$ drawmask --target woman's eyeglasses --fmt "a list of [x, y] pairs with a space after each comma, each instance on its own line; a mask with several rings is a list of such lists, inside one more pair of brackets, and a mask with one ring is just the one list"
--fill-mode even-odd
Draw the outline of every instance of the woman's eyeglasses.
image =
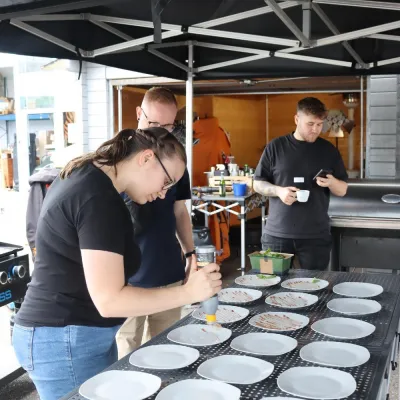
[[165, 173], [168, 179], [167, 183], [166, 181], [162, 189], [163, 190], [168, 190], [176, 184], [176, 180], [172, 179], [164, 165], [159, 157], [155, 152], [154, 154], [157, 159]]

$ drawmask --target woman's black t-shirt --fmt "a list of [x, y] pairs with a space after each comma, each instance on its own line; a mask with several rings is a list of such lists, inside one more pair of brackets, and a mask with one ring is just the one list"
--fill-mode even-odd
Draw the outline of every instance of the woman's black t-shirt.
[[14, 321], [23, 326], [36, 327], [40, 326], [61, 327], [72, 325], [107, 327], [115, 326], [124, 322], [125, 318], [105, 318], [100, 315], [89, 294], [84, 275], [81, 254], [81, 249], [101, 250], [121, 254], [124, 258], [125, 282], [135, 273], [140, 264], [140, 251], [133, 239], [133, 228], [129, 212], [122, 199], [107, 175], [93, 165], [89, 164], [73, 171], [70, 177], [62, 180], [58, 177], [52, 184], [46, 195], [41, 211], [36, 234], [36, 256], [33, 274], [22, 306]]

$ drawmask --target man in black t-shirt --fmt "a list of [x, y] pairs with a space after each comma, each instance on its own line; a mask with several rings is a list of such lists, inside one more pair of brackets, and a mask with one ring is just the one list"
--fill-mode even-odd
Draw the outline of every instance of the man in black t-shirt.
[[[329, 262], [331, 246], [330, 225], [328, 214], [329, 199], [331, 194], [338, 196], [345, 196], [347, 189], [347, 173], [339, 151], [329, 142], [319, 137], [327, 113], [324, 104], [317, 99], [309, 97], [299, 101], [295, 118], [296, 129], [294, 133], [274, 139], [266, 147], [255, 172], [254, 188], [256, 192], [269, 197], [269, 213], [261, 240], [264, 249], [295, 254], [302, 269], [324, 270], [328, 266]], [[321, 169], [325, 171], [319, 177], [315, 177]]]
[[[165, 198], [152, 196], [146, 205], [137, 205], [128, 198], [126, 202], [134, 223], [135, 242], [139, 245], [142, 255], [142, 259], [139, 271], [128, 281], [132, 285], [138, 287], [149, 288], [181, 285], [190, 272], [191, 268], [196, 266], [192, 233], [192, 223], [185, 202], [191, 198], [191, 192], [189, 175], [186, 169], [183, 177], [166, 193]], [[166, 329], [181, 317], [181, 309], [177, 308], [156, 314], [132, 318], [128, 318], [117, 334], [119, 359], [134, 350], [150, 338], [155, 336]], [[156, 126], [160, 126], [172, 132], [175, 127], [175, 120], [177, 112], [177, 104], [174, 94], [166, 88], [155, 87], [147, 91], [140, 107], [137, 107], [138, 128], [143, 129]]]

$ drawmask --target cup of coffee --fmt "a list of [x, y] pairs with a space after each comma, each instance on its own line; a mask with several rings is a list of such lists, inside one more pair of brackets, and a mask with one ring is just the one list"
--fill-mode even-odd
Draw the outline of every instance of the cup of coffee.
[[300, 190], [296, 192], [297, 201], [302, 202], [307, 202], [309, 197], [310, 191], [308, 190]]

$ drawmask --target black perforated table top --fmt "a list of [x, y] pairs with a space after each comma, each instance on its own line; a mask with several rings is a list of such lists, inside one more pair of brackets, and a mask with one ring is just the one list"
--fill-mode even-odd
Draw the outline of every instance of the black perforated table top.
[[[341, 341], [314, 332], [310, 326], [316, 321], [324, 318], [336, 316], [344, 317], [344, 315], [330, 311], [326, 305], [329, 300], [340, 297], [332, 292], [333, 285], [343, 282], [365, 282], [379, 284], [384, 288], [384, 292], [375, 298], [382, 306], [382, 310], [378, 313], [367, 316], [355, 317], [375, 325], [376, 329], [374, 333], [363, 339], [346, 341], [364, 346], [370, 351], [371, 357], [369, 361], [361, 366], [353, 368], [342, 368], [342, 370], [351, 373], [357, 382], [357, 391], [346, 399], [353, 400], [376, 399], [382, 382], [385, 377], [386, 365], [391, 354], [392, 343], [396, 336], [400, 315], [400, 276], [388, 274], [366, 274], [335, 272], [322, 272], [299, 270], [293, 270], [281, 280], [298, 277], [315, 277], [326, 280], [330, 283], [326, 289], [313, 293], [319, 296], [318, 302], [308, 308], [292, 311], [308, 316], [310, 320], [309, 326], [294, 332], [284, 333], [298, 340], [298, 347], [291, 352], [281, 356], [270, 357], [260, 356], [254, 356], [270, 362], [275, 366], [273, 374], [266, 379], [258, 383], [250, 385], [234, 385], [241, 389], [241, 400], [257, 400], [269, 396], [290, 396], [281, 391], [278, 387], [276, 381], [279, 375], [287, 369], [298, 366], [319, 366], [303, 361], [298, 354], [303, 345], [316, 341]], [[208, 359], [221, 355], [241, 355], [245, 354], [231, 348], [229, 343], [236, 337], [245, 333], [266, 331], [249, 325], [249, 319], [255, 315], [268, 311], [284, 311], [265, 304], [265, 297], [271, 294], [287, 290], [278, 285], [263, 290], [263, 298], [247, 306], [250, 311], [250, 315], [241, 321], [223, 326], [232, 330], [232, 337], [227, 341], [221, 344], [207, 347], [197, 347], [201, 355], [197, 361], [188, 367], [176, 370], [162, 371], [137, 368], [129, 364], [129, 355], [108, 368], [108, 370], [126, 370], [147, 372], [159, 376], [162, 380], [162, 388], [172, 383], [185, 379], [202, 379], [197, 373], [198, 366]], [[166, 338], [169, 331], [183, 325], [202, 323], [189, 315], [144, 345], [145, 346], [172, 343]], [[65, 400], [84, 400], [77, 390], [63, 398]], [[234, 283], [231, 287], [240, 287]], [[154, 395], [148, 399], [156, 399]]]

